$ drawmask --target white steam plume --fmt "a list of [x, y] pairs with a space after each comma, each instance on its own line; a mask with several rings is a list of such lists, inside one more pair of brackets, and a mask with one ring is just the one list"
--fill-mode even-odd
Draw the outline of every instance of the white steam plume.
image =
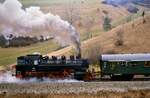
[[34, 6], [24, 9], [26, 10], [22, 9], [22, 4], [17, 0], [5, 0], [4, 3], [0, 3], [0, 33], [6, 36], [10, 34], [12, 34], [15, 36], [37, 36], [35, 37], [42, 35], [46, 37], [47, 36], [53, 36], [57, 41], [61, 43], [61, 45], [71, 45], [73, 44], [76, 48], [77, 52], [81, 51], [78, 48], [80, 44], [79, 34], [78, 34], [73, 26], [66, 21], [62, 20], [59, 16], [51, 14], [51, 13], [44, 14], [40, 9], [40, 7], [32, 7]]
[[5, 73], [0, 75], [0, 83], [35, 83], [39, 82], [46, 83], [58, 83], [73, 82], [81, 82], [83, 81], [79, 81], [72, 79], [54, 79], [44, 78], [44, 76], [41, 80], [36, 78], [32, 78], [24, 80], [16, 78], [16, 77], [11, 75], [13, 74], [9, 71]]

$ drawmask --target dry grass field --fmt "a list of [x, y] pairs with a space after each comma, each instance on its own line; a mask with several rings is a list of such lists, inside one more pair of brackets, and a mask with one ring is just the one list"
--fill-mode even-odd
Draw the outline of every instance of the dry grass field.
[[[146, 19], [146, 23], [143, 24], [143, 19], [142, 17], [130, 22], [119, 26], [115, 28], [110, 31], [101, 33], [102, 34], [98, 36], [83, 42], [82, 45], [82, 53], [83, 57], [87, 57], [91, 54], [90, 53], [94, 54], [94, 52], [96, 52], [95, 54], [100, 53], [98, 54], [105, 53], [149, 53], [150, 51], [150, 31], [150, 15], [147, 15], [145, 19]], [[68, 48], [64, 49], [54, 52], [53, 52], [48, 55], [58, 55], [67, 54], [65, 55], [72, 53], [71, 51], [71, 47], [66, 47]], [[121, 32], [122, 38], [120, 39], [124, 42], [123, 43], [122, 45], [117, 45], [115, 44], [118, 39], [119, 35], [118, 37], [117, 32]]]
[[142, 90], [138, 91], [131, 91], [123, 93], [122, 92], [116, 93], [118, 92], [105, 92], [101, 91], [103, 92], [98, 92], [98, 93], [94, 95], [85, 93], [77, 95], [75, 94], [36, 94], [32, 93], [28, 94], [25, 93], [21, 94], [14, 94], [10, 95], [4, 94], [0, 94], [0, 98], [150, 98], [150, 91], [148, 90]]
[[[149, 43], [150, 35], [150, 27], [149, 29], [150, 23], [150, 16], [149, 14], [146, 18], [146, 23], [142, 24], [143, 19], [141, 18], [138, 19], [126, 24], [118, 26], [118, 27], [108, 32], [104, 33], [100, 36], [95, 38], [88, 41], [87, 41], [85, 45], [83, 45], [83, 49], [88, 49], [85, 47], [91, 46], [89, 47], [94, 47], [95, 45], [95, 44], [101, 48], [101, 52], [104, 53], [114, 52], [115, 53], [146, 53], [150, 52], [150, 41]], [[122, 34], [122, 39], [124, 43], [125, 44], [118, 46], [120, 45], [115, 45], [115, 43], [118, 39], [117, 38], [117, 32], [121, 32]]]

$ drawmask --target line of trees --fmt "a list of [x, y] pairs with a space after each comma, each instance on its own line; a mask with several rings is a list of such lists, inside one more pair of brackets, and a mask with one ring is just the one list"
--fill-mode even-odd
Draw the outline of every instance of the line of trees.
[[36, 37], [30, 37], [26, 36], [26, 37], [21, 36], [17, 37], [14, 37], [8, 40], [2, 35], [0, 37], [0, 47], [4, 48], [13, 47], [19, 47], [26, 46], [39, 42], [47, 41], [43, 38], [43, 37], [42, 35], [40, 39], [39, 39]]

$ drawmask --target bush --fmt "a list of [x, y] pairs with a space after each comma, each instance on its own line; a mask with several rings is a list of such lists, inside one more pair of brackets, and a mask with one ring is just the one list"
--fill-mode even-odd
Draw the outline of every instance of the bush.
[[106, 0], [102, 1], [102, 4], [113, 5], [111, 6], [118, 7], [118, 5], [124, 5], [128, 3], [130, 1], [126, 0]]
[[8, 46], [13, 47], [17, 47], [30, 45], [34, 43], [37, 43], [38, 41], [38, 39], [34, 37], [15, 37], [11, 40], [10, 41], [10, 45]]
[[22, 36], [18, 37], [15, 37], [9, 40], [6, 40], [4, 36], [2, 34], [0, 37], [0, 47], [4, 48], [11, 47], [18, 47], [30, 45], [36, 43], [40, 41], [41, 40], [39, 40], [35, 37], [20, 37]]
[[139, 9], [133, 6], [128, 6], [127, 10], [131, 13], [136, 13], [140, 10]]
[[124, 45], [123, 36], [123, 31], [119, 30], [121, 31], [119, 31], [116, 33], [116, 37], [115, 46], [120, 46]]

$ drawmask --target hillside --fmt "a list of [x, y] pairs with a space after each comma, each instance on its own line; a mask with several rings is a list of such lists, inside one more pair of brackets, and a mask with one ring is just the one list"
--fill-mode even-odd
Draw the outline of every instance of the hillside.
[[[94, 37], [102, 33], [103, 31], [101, 25], [102, 25], [103, 15], [103, 10], [105, 10], [108, 12], [112, 19], [112, 22], [115, 22], [116, 20], [129, 15], [129, 13], [126, 9], [122, 7], [116, 8], [112, 6], [104, 5], [106, 4], [101, 4], [99, 0], [75, 0], [36, 0], [36, 3], [35, 0], [18, 0], [21, 1], [23, 5], [23, 9], [30, 6], [40, 6], [42, 11], [45, 13], [51, 12], [52, 14], [56, 15], [56, 14], [63, 18], [62, 19], [66, 20], [70, 22], [70, 17], [73, 19], [77, 19], [76, 23], [74, 23], [74, 25], [77, 29], [78, 32], [80, 32], [81, 37], [81, 40], [86, 40], [90, 38], [89, 35], [91, 31], [92, 33], [92, 37]], [[61, 47], [58, 44], [52, 41], [47, 41], [49, 42], [45, 42], [39, 43], [24, 47], [5, 48], [1, 48], [0, 46], [0, 66], [3, 66], [15, 63], [17, 57], [23, 55], [35, 52], [41, 52], [42, 54], [46, 54], [55, 50], [57, 50]], [[30, 34], [37, 34], [37, 32], [33, 32]], [[75, 5], [71, 4], [76, 1]], [[73, 17], [72, 16], [72, 14], [75, 15], [75, 17]], [[2, 29], [0, 23], [0, 30]], [[89, 20], [91, 21], [86, 21]], [[73, 13], [72, 11], [73, 9]], [[115, 13], [114, 11], [115, 9]], [[91, 22], [92, 20], [92, 24]]]
[[[76, 28], [79, 33], [80, 31], [80, 37], [81, 41], [85, 41], [85, 42], [82, 43], [86, 43], [88, 44], [83, 44], [82, 47], [86, 46], [82, 50], [83, 56], [84, 54], [85, 58], [89, 51], [92, 51], [91, 48], [87, 48], [87, 46], [91, 46], [96, 40], [96, 39], [99, 39], [100, 46], [103, 53], [109, 51], [109, 52], [116, 51], [117, 53], [117, 50], [113, 50], [113, 48], [107, 49], [108, 45], [104, 45], [111, 42], [111, 40], [104, 42], [103, 41], [107, 40], [111, 34], [112, 33], [106, 32], [105, 33], [102, 27], [104, 14], [103, 11], [108, 12], [108, 14], [112, 20], [112, 26], [115, 27], [127, 21], [127, 17], [129, 21], [131, 17], [131, 16], [138, 17], [145, 8], [140, 6], [137, 7], [141, 10], [135, 15], [134, 13], [133, 15], [126, 10], [127, 9], [122, 6], [116, 7], [110, 5], [102, 4], [101, 1], [103, 0], [20, 0], [23, 4], [23, 9], [30, 6], [40, 6], [42, 11], [45, 13], [50, 12], [55, 15], [59, 15], [61, 18], [70, 22], [70, 20], [75, 19], [76, 20], [73, 24]], [[50, 41], [39, 43], [24, 47], [8, 48], [0, 48], [0, 66], [3, 66], [15, 63], [18, 56], [24, 55], [35, 52], [41, 52], [41, 54], [46, 54], [53, 51], [60, 49], [60, 46], [56, 43], [50, 40]], [[72, 54], [72, 52], [67, 52], [72, 49], [69, 47], [65, 49], [55, 52], [51, 53], [56, 55], [65, 53]], [[38, 33], [32, 32], [33, 35]], [[93, 41], [90, 40], [95, 40], [92, 44], [91, 42]], [[99, 48], [97, 44], [95, 46]], [[87, 39], [91, 39], [87, 41], [86, 42]], [[98, 37], [95, 36], [100, 36]]]
[[102, 27], [103, 19], [104, 15], [103, 11], [107, 11], [113, 22], [120, 18], [127, 16], [130, 14], [125, 8], [121, 6], [119, 7], [115, 7], [108, 5], [102, 4], [101, 1], [103, 0], [36, 0], [36, 3], [35, 0], [28, 0], [30, 1], [24, 0], [19, 0], [23, 3], [23, 7], [27, 7], [35, 5], [36, 6], [40, 6], [42, 11], [46, 13], [50, 12], [51, 13], [55, 15], [59, 15], [62, 19], [66, 20], [71, 23], [75, 26], [78, 32], [80, 32], [81, 38], [81, 40], [86, 40], [89, 34], [89, 32], [93, 32], [93, 36], [99, 35], [97, 33], [97, 31], [101, 31], [103, 30]]
[[[146, 53], [150, 52], [150, 19], [150, 15], [147, 15], [145, 19], [146, 19], [146, 23], [143, 24], [143, 19], [141, 18], [139, 18], [129, 23], [124, 24], [117, 27], [108, 32], [105, 32], [100, 35], [99, 36], [88, 40], [83, 42], [82, 45], [82, 55], [87, 58], [90, 53], [94, 54], [94, 52], [99, 53]], [[65, 55], [72, 53], [67, 51], [71, 51], [71, 47], [67, 47], [67, 48], [48, 54], [49, 56], [54, 55], [58, 55], [67, 54]], [[115, 45], [116, 40], [118, 40], [117, 36], [117, 32], [121, 32], [122, 34], [122, 39], [124, 44], [119, 46], [120, 45]]]
[[[94, 39], [89, 40], [83, 47], [86, 48], [87, 46], [94, 47], [94, 45], [100, 46], [102, 53], [107, 53], [111, 52], [118, 53], [137, 53], [150, 52], [150, 27], [149, 29], [150, 23], [150, 17], [148, 16], [147, 15], [146, 20], [147, 21], [144, 25], [142, 22], [142, 20], [141, 18], [126, 24], [120, 26], [114, 29], [109, 32], [105, 33]], [[119, 32], [120, 31], [124, 34], [122, 35], [123, 37], [124, 45], [120, 46], [116, 46], [115, 43], [115, 42], [117, 39], [117, 34], [115, 33]]]

